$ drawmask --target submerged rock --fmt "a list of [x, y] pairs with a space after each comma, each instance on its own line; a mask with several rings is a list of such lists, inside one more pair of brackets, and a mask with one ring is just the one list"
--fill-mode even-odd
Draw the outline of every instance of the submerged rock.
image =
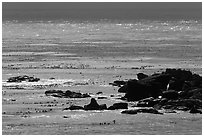
[[45, 91], [46, 96], [52, 96], [62, 98], [83, 98], [90, 97], [90, 95], [86, 94], [79, 93], [70, 91], [70, 90], [65, 91], [59, 90], [47, 90], [49, 91]]

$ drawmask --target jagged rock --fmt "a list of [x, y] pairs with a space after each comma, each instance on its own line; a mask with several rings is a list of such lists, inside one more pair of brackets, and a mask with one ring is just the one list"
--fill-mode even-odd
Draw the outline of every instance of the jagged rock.
[[115, 103], [111, 106], [107, 109], [109, 110], [122, 109], [127, 109], [128, 108], [128, 104], [126, 103], [120, 102], [122, 103]]
[[144, 79], [145, 78], [149, 76], [143, 73], [138, 73], [137, 76], [138, 80]]
[[84, 109], [87, 110], [102, 110], [107, 109], [107, 108], [106, 104], [101, 104], [100, 106], [94, 98], [92, 98], [90, 103], [88, 105], [84, 105]]
[[153, 108], [143, 108], [141, 109], [127, 110], [122, 111], [121, 113], [124, 114], [133, 114], [142, 113], [146, 113], [159, 114], [164, 114], [162, 113], [157, 110]]
[[41, 79], [40, 78], [36, 78], [27, 76], [28, 75], [24, 75], [22, 76], [11, 77], [6, 81], [9, 82], [20, 82], [24, 81], [31, 82], [37, 82]]
[[90, 97], [90, 95], [86, 94], [79, 93], [70, 91], [70, 90], [65, 91], [59, 90], [47, 90], [49, 91], [45, 91], [45, 93], [47, 96], [51, 96], [63, 98], [83, 98]]

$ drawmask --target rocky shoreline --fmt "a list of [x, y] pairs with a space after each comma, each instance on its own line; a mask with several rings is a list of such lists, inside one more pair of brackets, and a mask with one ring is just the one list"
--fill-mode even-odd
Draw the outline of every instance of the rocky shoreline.
[[[130, 79], [126, 81], [118, 80], [114, 81], [113, 83], [109, 83], [110, 85], [119, 87], [118, 92], [126, 93], [124, 97], [118, 98], [123, 100], [123, 102], [115, 103], [111, 106], [107, 107], [107, 104], [98, 104], [96, 98], [91, 98], [91, 102], [89, 104], [82, 106], [72, 105], [63, 109], [64, 110], [105, 110], [126, 109], [121, 112], [123, 114], [152, 113], [155, 114], [164, 114], [159, 111], [164, 110], [167, 112], [175, 112], [175, 110], [187, 111], [191, 113], [198, 113], [202, 114], [202, 78], [200, 75], [194, 74], [191, 71], [178, 69], [165, 69], [167, 70], [161, 73], [156, 73], [149, 76], [147, 74], [139, 73], [137, 75], [137, 79]], [[87, 93], [83, 94], [79, 92], [76, 92], [68, 90], [64, 91], [60, 90], [47, 90], [44, 95], [60, 98], [90, 98], [91, 96]], [[23, 82], [21, 81], [35, 82], [35, 80], [41, 80], [38, 78], [30, 77], [25, 75], [21, 76], [13, 77], [9, 78], [7, 82]], [[136, 104], [130, 107], [141, 107], [138, 109], [128, 109], [129, 102], [136, 102]], [[100, 92], [95, 94], [101, 94]], [[100, 97], [97, 98], [100, 99]]]

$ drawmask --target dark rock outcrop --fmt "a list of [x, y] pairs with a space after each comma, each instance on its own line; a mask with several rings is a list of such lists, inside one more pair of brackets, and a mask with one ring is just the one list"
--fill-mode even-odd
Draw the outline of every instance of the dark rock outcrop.
[[166, 90], [167, 85], [170, 79], [170, 76], [165, 74], [159, 74], [157, 75], [150, 76], [140, 80], [129, 80], [126, 85], [125, 85], [118, 90], [120, 92], [126, 93], [125, 95], [125, 99], [126, 97], [128, 101], [135, 101], [146, 98], [150, 97], [154, 97], [155, 98], [162, 94], [162, 90]]
[[79, 93], [70, 91], [70, 90], [65, 91], [59, 90], [47, 90], [49, 91], [45, 91], [45, 94], [48, 96], [52, 96], [62, 98], [83, 98], [90, 97], [90, 95], [86, 94]]
[[[118, 92], [126, 93], [124, 97], [121, 99], [124, 99], [128, 101], [139, 101], [137, 105], [137, 106], [142, 107], [150, 107], [172, 109], [185, 110], [190, 110], [192, 106], [193, 102], [196, 103], [196, 107], [199, 108], [201, 107], [201, 104], [197, 102], [202, 102], [202, 77], [187, 70], [175, 69], [166, 69], [166, 71], [148, 76], [142, 73], [138, 73], [138, 79], [140, 80], [128, 80], [127, 84], [126, 84], [119, 89]], [[152, 97], [155, 99], [143, 100], [141, 99], [150, 98], [148, 97]]]
[[109, 110], [122, 109], [127, 109], [128, 108], [128, 104], [126, 103], [120, 102], [122, 103], [115, 103], [111, 106], [107, 109]]
[[[191, 71], [178, 69], [166, 69], [166, 71], [148, 76], [142, 73], [138, 73], [138, 80], [134, 79], [130, 79], [125, 85], [120, 88], [119, 88], [118, 92], [126, 93], [124, 97], [121, 97], [121, 99], [129, 101], [138, 101], [137, 105], [135, 106], [140, 107], [153, 107], [156, 109], [162, 109], [160, 108], [171, 110], [177, 110], [188, 111], [192, 113], [203, 113], [199, 111], [202, 107], [202, 78], [200, 75], [194, 74]], [[138, 111], [131, 110], [126, 113], [138, 113]]]
[[20, 82], [24, 81], [31, 82], [37, 82], [41, 79], [40, 78], [36, 78], [27, 76], [28, 75], [24, 75], [22, 76], [11, 77], [6, 81], [9, 82]]
[[84, 110], [102, 110], [107, 109], [107, 108], [106, 104], [101, 104], [100, 106], [94, 98], [92, 98], [90, 103], [88, 105], [84, 105]]

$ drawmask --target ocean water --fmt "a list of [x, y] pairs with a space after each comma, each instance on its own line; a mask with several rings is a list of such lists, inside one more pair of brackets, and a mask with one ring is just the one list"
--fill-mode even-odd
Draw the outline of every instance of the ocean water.
[[194, 59], [201, 62], [202, 36], [202, 23], [198, 20], [176, 20], [172, 21], [138, 20], [127, 21], [119, 20], [84, 21], [60, 21], [4, 21], [2, 29], [3, 33], [2, 38], [3, 36], [3, 62], [4, 60], [4, 56], [8, 56], [7, 51], [16, 54], [12, 56], [18, 56], [17, 53], [25, 55], [30, 54], [38, 61], [43, 60], [35, 53], [38, 52], [50, 55], [50, 58], [59, 57], [77, 56], [82, 57], [113, 57], [111, 56], [119, 57], [123, 56], [136, 57], [141, 56], [165, 58]]

